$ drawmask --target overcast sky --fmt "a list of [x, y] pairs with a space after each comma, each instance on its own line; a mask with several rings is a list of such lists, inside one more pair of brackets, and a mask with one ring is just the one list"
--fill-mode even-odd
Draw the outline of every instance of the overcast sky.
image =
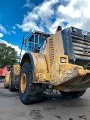
[[0, 42], [3, 42], [13, 47], [19, 52], [20, 52], [20, 48], [23, 35], [27, 32], [31, 32], [35, 30], [46, 31], [44, 32], [54, 33], [58, 25], [61, 25], [63, 28], [64, 29], [65, 27], [74, 26], [78, 28], [81, 28], [87, 31], [90, 31], [90, 26], [89, 28], [90, 20], [90, 0], [1, 0], [0, 3]]

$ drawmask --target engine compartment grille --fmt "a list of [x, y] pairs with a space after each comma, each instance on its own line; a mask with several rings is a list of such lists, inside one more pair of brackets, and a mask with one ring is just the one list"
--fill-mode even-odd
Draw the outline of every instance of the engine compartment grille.
[[85, 60], [86, 61], [90, 61], [90, 39], [86, 38], [87, 37], [81, 36], [82, 37], [73, 35], [71, 37], [74, 51], [75, 58], [78, 59]]

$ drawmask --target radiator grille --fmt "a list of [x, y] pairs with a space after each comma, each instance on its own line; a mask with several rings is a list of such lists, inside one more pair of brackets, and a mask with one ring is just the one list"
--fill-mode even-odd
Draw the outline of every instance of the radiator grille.
[[82, 37], [72, 36], [72, 42], [74, 50], [74, 54], [76, 59], [89, 60], [90, 60], [90, 40], [86, 39], [85, 39]]
[[53, 40], [52, 36], [49, 40], [49, 52], [50, 64], [50, 68], [52, 66], [54, 59], [54, 49], [53, 44]]

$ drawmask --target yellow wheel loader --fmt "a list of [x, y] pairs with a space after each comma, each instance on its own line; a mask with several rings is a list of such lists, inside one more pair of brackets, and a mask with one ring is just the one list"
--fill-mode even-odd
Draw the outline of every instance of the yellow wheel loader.
[[59, 90], [62, 95], [66, 97], [75, 98], [77, 98], [81, 96], [85, 93], [86, 89], [90, 87], [90, 32], [88, 32], [84, 30], [73, 27], [69, 27], [62, 30], [60, 26], [57, 29], [55, 34], [47, 34], [42, 32], [36, 31], [34, 31], [32, 35], [27, 39], [23, 40], [24, 42], [27, 41], [28, 43], [28, 51], [30, 51], [31, 52], [26, 52], [23, 56], [21, 62], [20, 74], [19, 87], [19, 93], [20, 99], [23, 104], [29, 104], [42, 101], [43, 100], [45, 95], [44, 94], [47, 90], [52, 89]]
[[10, 71], [8, 71], [5, 77], [4, 83], [4, 87], [7, 88], [9, 88], [10, 91], [14, 91], [19, 89], [19, 80], [20, 70], [20, 66], [17, 62], [17, 64], [14, 64], [14, 65], [10, 67]]

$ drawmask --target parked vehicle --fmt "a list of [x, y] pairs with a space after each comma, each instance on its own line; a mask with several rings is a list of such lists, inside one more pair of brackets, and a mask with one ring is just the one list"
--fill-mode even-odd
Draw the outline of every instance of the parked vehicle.
[[2, 68], [0, 68], [0, 78], [5, 78], [5, 76], [8, 71], [10, 66], [6, 66]]
[[36, 31], [27, 39], [23, 39], [23, 40], [26, 44], [26, 40], [28, 43], [28, 52], [25, 53], [22, 58], [20, 66], [20, 73], [18, 81], [19, 83], [19, 93], [20, 99], [23, 104], [29, 104], [42, 101], [45, 97], [44, 93], [48, 90], [46, 89], [52, 89], [59, 90], [60, 92], [64, 97], [77, 98], [81, 96], [85, 93], [86, 89], [90, 87], [90, 32], [88, 32], [84, 30], [73, 27], [69, 27], [62, 30], [60, 26], [59, 26], [55, 34], [47, 34], [42, 32]]

